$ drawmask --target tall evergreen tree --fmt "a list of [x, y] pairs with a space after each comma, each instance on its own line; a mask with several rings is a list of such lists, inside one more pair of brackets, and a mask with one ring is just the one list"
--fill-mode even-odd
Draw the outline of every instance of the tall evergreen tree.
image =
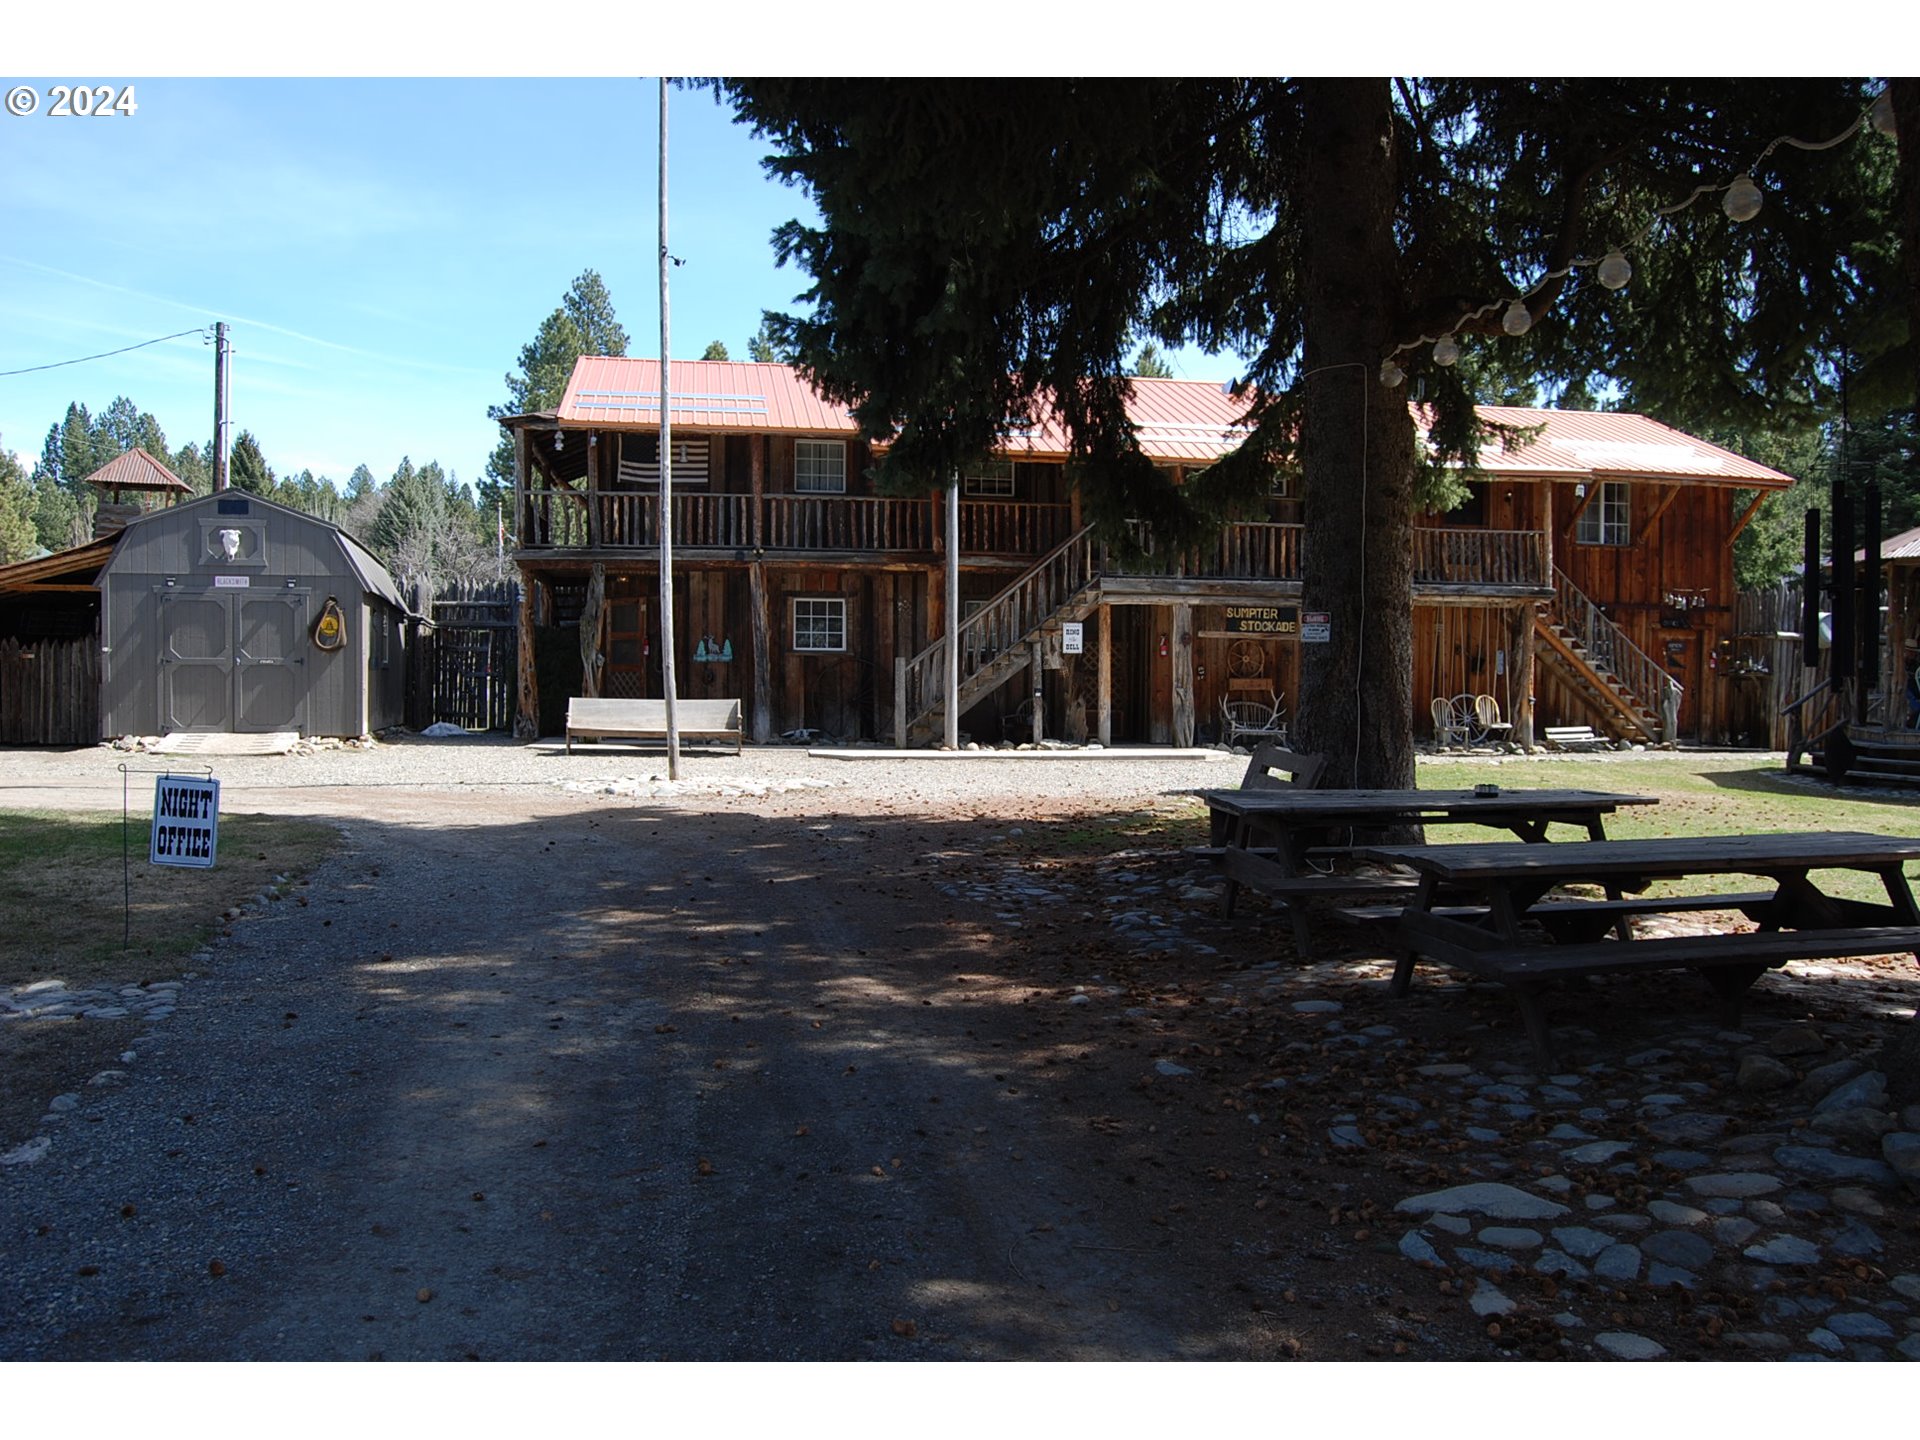
[[233, 488], [271, 499], [275, 486], [275, 477], [257, 441], [250, 431], [243, 430], [234, 441], [229, 459], [229, 484]]
[[1175, 377], [1173, 368], [1153, 341], [1147, 341], [1142, 344], [1131, 365], [1130, 372], [1134, 377], [1168, 379]]
[[25, 471], [14, 454], [0, 442], [0, 565], [12, 564], [27, 558], [39, 546], [33, 514], [33, 495]]
[[[1719, 210], [1720, 192], [1781, 133], [1825, 141], [1862, 115], [1870, 92], [1862, 81], [1687, 80], [1393, 81], [1280, 79], [1185, 81], [726, 81], [738, 115], [774, 144], [769, 170], [810, 190], [824, 223], [781, 227], [775, 250], [811, 274], [810, 313], [776, 318], [770, 328], [823, 393], [849, 406], [867, 434], [893, 436], [882, 477], [918, 488], [995, 446], [1008, 420], [1051, 404], [1065, 421], [1089, 514], [1114, 529], [1136, 515], [1177, 545], [1264, 491], [1276, 465], [1304, 471], [1303, 604], [1332, 614], [1333, 644], [1305, 646], [1297, 734], [1349, 784], [1411, 784], [1411, 544], [1414, 510], [1446, 489], [1448, 464], [1472, 464], [1483, 436], [1464, 368], [1441, 365], [1432, 341], [1451, 331], [1466, 348], [1523, 346], [1543, 383], [1597, 394], [1610, 383], [1732, 423], [1812, 407], [1829, 362], [1890, 296], [1887, 148], [1873, 135], [1821, 154], [1774, 148], [1754, 175], [1773, 193], [1756, 220], [1737, 225]], [[1140, 334], [1244, 354], [1251, 434], [1236, 452], [1177, 491], [1141, 456], [1125, 414], [1127, 355]], [[1625, 292], [1599, 285], [1593, 265], [1614, 245], [1628, 245], [1636, 274]], [[1427, 406], [1428, 443], [1418, 445], [1408, 394], [1393, 378], [1418, 380]], [[1707, 201], [1647, 229], [1652, 215], [1705, 185]], [[1882, 326], [1880, 360], [1905, 332]]]
[[[540, 325], [533, 339], [520, 349], [519, 369], [504, 376], [508, 401], [488, 408], [490, 418], [554, 409], [559, 405], [576, 361], [583, 355], [623, 356], [627, 352], [628, 336], [616, 318], [612, 300], [600, 276], [589, 268], [574, 280], [557, 308]], [[487, 462], [480, 488], [489, 503], [503, 491], [512, 491], [514, 452], [512, 440], [503, 435]]]
[[794, 353], [781, 337], [776, 312], [764, 311], [760, 328], [748, 341], [748, 356], [750, 361], [756, 363], [791, 363]]
[[723, 341], [715, 339], [707, 345], [700, 358], [704, 361], [726, 362], [730, 358], [727, 346]]

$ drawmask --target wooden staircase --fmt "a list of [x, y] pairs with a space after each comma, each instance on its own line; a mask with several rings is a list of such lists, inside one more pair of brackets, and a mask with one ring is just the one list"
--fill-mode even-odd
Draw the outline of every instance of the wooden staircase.
[[1535, 630], [1542, 643], [1535, 658], [1554, 669], [1589, 710], [1595, 727], [1614, 737], [1646, 744], [1672, 743], [1683, 689], [1558, 570], [1554, 574], [1555, 598], [1536, 611]]
[[[1091, 525], [1062, 542], [960, 624], [958, 710], [962, 714], [1031, 663], [1031, 647], [1058, 633], [1064, 623], [1083, 619], [1098, 604], [1098, 571]], [[896, 745], [928, 743], [942, 730], [945, 713], [946, 640], [943, 636], [914, 656], [896, 661], [895, 714]]]
[[1869, 696], [1867, 724], [1850, 723], [1856, 712], [1854, 679], [1824, 680], [1784, 709], [1788, 719], [1787, 771], [1824, 778], [1834, 783], [1920, 790], [1920, 731], [1889, 728], [1876, 712], [1876, 705], [1885, 702]]

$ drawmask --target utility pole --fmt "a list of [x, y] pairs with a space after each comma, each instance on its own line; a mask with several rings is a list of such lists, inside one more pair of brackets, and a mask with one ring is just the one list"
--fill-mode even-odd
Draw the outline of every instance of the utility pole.
[[669, 272], [672, 261], [668, 248], [668, 90], [666, 76], [659, 79], [659, 176], [658, 199], [660, 320], [660, 408], [658, 504], [660, 611], [662, 679], [668, 737], [668, 779], [677, 781], [680, 753], [675, 674], [672, 554], [670, 329], [669, 322]]
[[229, 382], [229, 365], [230, 347], [227, 322], [215, 322], [216, 365], [213, 487], [216, 492], [229, 488], [230, 445], [228, 436]]

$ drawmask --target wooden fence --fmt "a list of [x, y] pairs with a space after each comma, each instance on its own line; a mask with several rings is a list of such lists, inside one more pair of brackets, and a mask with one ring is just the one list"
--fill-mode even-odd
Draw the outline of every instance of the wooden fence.
[[11, 639], [0, 640], [0, 744], [93, 746], [100, 740], [100, 654], [98, 638], [91, 635], [72, 639], [23, 642]]
[[1730, 729], [1772, 749], [1783, 750], [1790, 745], [1788, 709], [1817, 686], [1821, 670], [1801, 667], [1802, 596], [1799, 580], [1792, 577], [1739, 592], [1735, 609], [1735, 634], [1724, 674], [1733, 694]]
[[431, 604], [431, 623], [421, 626], [412, 651], [416, 668], [408, 722], [419, 728], [438, 721], [456, 724], [468, 730], [511, 730], [517, 690], [517, 607], [520, 602], [517, 584], [510, 581], [483, 585], [457, 585], [442, 591]]

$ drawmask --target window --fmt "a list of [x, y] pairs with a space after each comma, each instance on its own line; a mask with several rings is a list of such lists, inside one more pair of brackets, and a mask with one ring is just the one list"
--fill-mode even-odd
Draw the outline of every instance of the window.
[[1014, 465], [1011, 459], [985, 462], [962, 473], [962, 496], [970, 498], [1013, 498], [1015, 494]]
[[[618, 478], [623, 485], [653, 487], [659, 484], [659, 435], [655, 433], [621, 435], [619, 443]], [[709, 437], [675, 435], [672, 440], [671, 481], [674, 487], [707, 485], [709, 476]]]
[[1631, 542], [1629, 519], [1629, 486], [1623, 482], [1603, 482], [1598, 493], [1581, 514], [1577, 524], [1575, 539], [1580, 544], [1625, 546]]
[[798, 652], [840, 652], [846, 649], [846, 601], [842, 599], [810, 598], [794, 598], [793, 603], [793, 649]]
[[844, 493], [846, 486], [846, 446], [842, 441], [798, 440], [795, 444], [794, 490], [803, 493]]

